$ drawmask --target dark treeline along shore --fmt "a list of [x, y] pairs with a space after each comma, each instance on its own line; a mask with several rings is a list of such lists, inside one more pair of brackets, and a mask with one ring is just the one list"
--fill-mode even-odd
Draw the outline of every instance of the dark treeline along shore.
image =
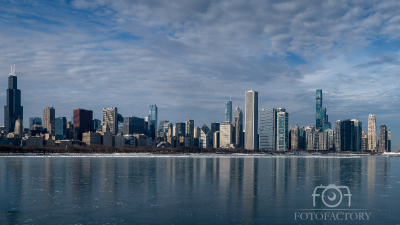
[[306, 153], [310, 154], [314, 153], [323, 154], [333, 153], [342, 154], [374, 155], [379, 154], [372, 152], [365, 153], [324, 151], [305, 151], [301, 150], [283, 151], [270, 151], [252, 150], [248, 150], [237, 148], [228, 149], [214, 148], [188, 147], [166, 148], [148, 147], [150, 146], [140, 147], [116, 147], [100, 145], [80, 146], [70, 146], [66, 147], [54, 146], [45, 146], [41, 147], [31, 146], [16, 146], [0, 145], [0, 154], [7, 154], [11, 153], [20, 154], [30, 153], [39, 154], [65, 154], [69, 153], [88, 154], [102, 154], [125, 153], [140, 153], [163, 154], [189, 154], [193, 153], [202, 154], [233, 154], [237, 153], [244, 154], [255, 154], [278, 155]]

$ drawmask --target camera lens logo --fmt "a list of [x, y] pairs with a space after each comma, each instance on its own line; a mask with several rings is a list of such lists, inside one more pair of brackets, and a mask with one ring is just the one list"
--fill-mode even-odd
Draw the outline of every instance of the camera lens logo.
[[315, 208], [316, 204], [316, 198], [319, 197], [325, 205], [326, 206], [332, 208], [339, 206], [341, 204], [344, 197], [347, 197], [348, 201], [348, 205], [350, 208], [351, 202], [351, 196], [352, 196], [348, 187], [346, 186], [337, 186], [334, 184], [329, 184], [328, 186], [324, 186], [321, 184], [320, 186], [316, 186], [312, 195], [313, 197], [313, 205]]

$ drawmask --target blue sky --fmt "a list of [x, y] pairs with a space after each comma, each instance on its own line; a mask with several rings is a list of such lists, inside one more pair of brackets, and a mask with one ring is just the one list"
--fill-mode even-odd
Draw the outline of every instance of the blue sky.
[[[101, 119], [103, 107], [116, 107], [123, 116], [147, 117], [149, 104], [156, 104], [159, 108], [159, 119], [178, 123], [194, 118], [196, 126], [224, 121], [224, 103], [232, 96], [233, 106], [244, 106], [244, 92], [253, 89], [259, 91], [259, 108], [286, 108], [290, 115], [290, 125], [306, 126], [315, 124], [315, 89], [323, 89], [323, 105], [327, 107], [330, 123], [340, 119], [360, 119], [366, 132], [368, 114], [376, 114], [378, 128], [383, 123], [392, 131], [393, 149], [400, 150], [398, 113], [399, 109], [399, 84], [400, 15], [400, 2], [396, 1], [222, 1], [121, 1], [102, 0], [88, 1], [81, 0], [69, 1], [0, 1], [0, 78], [0, 105], [6, 105], [5, 93], [10, 66], [16, 64], [19, 88], [22, 92], [22, 103], [24, 107], [24, 126], [28, 127], [28, 117], [42, 117], [44, 107], [52, 102], [56, 110], [56, 116], [71, 118], [73, 109], [84, 108], [94, 110], [94, 118]], [[4, 116], [1, 109], [0, 118]]]

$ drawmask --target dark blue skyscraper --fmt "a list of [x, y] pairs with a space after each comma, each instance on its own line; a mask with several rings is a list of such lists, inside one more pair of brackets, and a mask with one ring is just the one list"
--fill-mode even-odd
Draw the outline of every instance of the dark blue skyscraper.
[[157, 107], [155, 103], [154, 105], [150, 105], [149, 108], [148, 125], [148, 136], [154, 139], [155, 139], [156, 135], [157, 127]]
[[17, 87], [17, 77], [15, 73], [15, 64], [14, 67], [11, 67], [11, 71], [8, 79], [7, 100], [7, 104], [4, 108], [4, 127], [5, 125], [4, 132], [7, 133], [14, 132], [15, 122], [18, 119], [23, 120], [23, 108], [21, 105], [21, 92]]
[[55, 139], [57, 140], [61, 140], [66, 139], [67, 135], [66, 134], [66, 124], [67, 122], [66, 117], [57, 117], [59, 118], [55, 118]]

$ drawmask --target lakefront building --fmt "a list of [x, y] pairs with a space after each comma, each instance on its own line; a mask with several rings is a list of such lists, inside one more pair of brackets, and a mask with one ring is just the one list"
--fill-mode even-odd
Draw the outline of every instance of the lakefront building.
[[243, 148], [243, 115], [242, 111], [238, 105], [236, 109], [235, 110], [233, 120], [234, 120], [233, 123], [235, 135], [234, 136], [234, 143], [236, 148]]
[[117, 107], [112, 107], [110, 108], [103, 108], [103, 125], [108, 124], [108, 125], [110, 128], [110, 132], [114, 135], [116, 135], [118, 131], [117, 114], [118, 116]]
[[374, 114], [369, 114], [368, 123], [368, 150], [373, 151], [374, 151], [377, 146], [377, 140], [376, 123], [376, 119]]
[[233, 123], [232, 122], [232, 101], [229, 101], [225, 103], [225, 122]]
[[275, 150], [276, 140], [276, 111], [273, 107], [269, 109], [262, 109], [261, 108], [260, 113], [259, 144], [259, 149], [264, 150]]
[[276, 128], [277, 126], [276, 133], [276, 150], [280, 151], [284, 150], [288, 150], [289, 138], [289, 113], [283, 108], [277, 108], [276, 111]]
[[156, 104], [149, 106], [148, 126], [148, 137], [150, 137], [154, 140], [156, 136], [157, 127], [158, 113], [158, 109], [156, 105]]
[[10, 74], [8, 78], [8, 88], [6, 94], [7, 100], [7, 104], [4, 108], [4, 133], [7, 133], [14, 132], [15, 124], [16, 120], [18, 119], [23, 120], [23, 108], [21, 105], [21, 92], [17, 87], [17, 76], [15, 72], [15, 64], [11, 69]]
[[258, 149], [258, 92], [253, 90], [245, 92], [245, 133], [244, 148], [250, 150]]
[[53, 136], [55, 135], [55, 110], [52, 105], [51, 107], [47, 106], [44, 108], [43, 115], [43, 128], [47, 130], [47, 132]]

